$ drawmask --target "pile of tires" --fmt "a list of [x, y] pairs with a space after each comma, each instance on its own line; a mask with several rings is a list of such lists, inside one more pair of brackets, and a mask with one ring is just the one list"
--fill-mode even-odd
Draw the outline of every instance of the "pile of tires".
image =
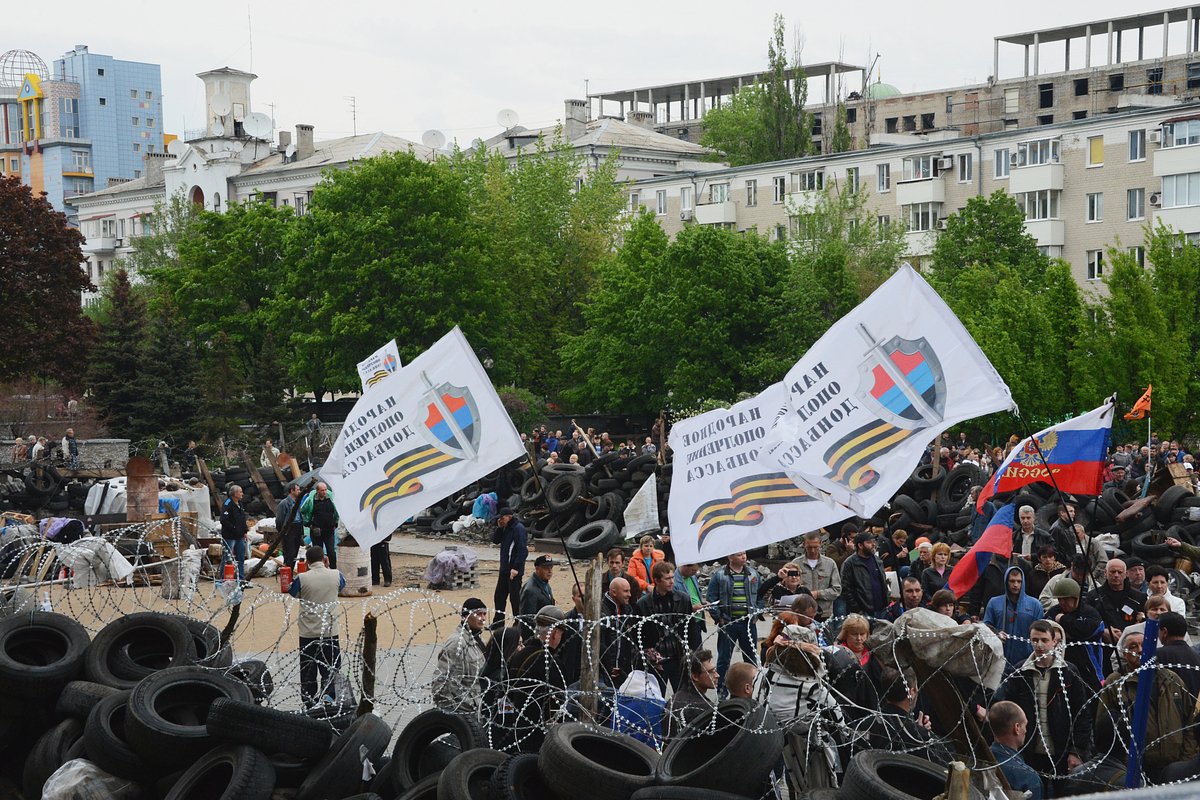
[[[245, 467], [231, 466], [224, 470], [214, 470], [210, 472], [217, 489], [227, 495], [232, 485], [238, 485], [244, 490], [245, 496], [243, 504], [248, 515], [253, 516], [265, 516], [271, 514], [269, 507], [263, 499], [258, 483]], [[292, 478], [290, 466], [281, 470], [284, 478], [282, 482], [272, 467], [257, 468], [258, 477], [262, 480], [272, 497], [277, 500], [282, 499], [286, 494], [286, 485]], [[183, 480], [190, 474], [183, 474]]]
[[984, 477], [979, 467], [969, 464], [961, 464], [948, 471], [940, 469], [935, 476], [930, 465], [922, 465], [916, 468], [888, 505], [890, 516], [877, 521], [921, 535], [942, 534], [951, 541], [965, 540], [970, 520], [968, 501], [972, 487], [983, 485]]

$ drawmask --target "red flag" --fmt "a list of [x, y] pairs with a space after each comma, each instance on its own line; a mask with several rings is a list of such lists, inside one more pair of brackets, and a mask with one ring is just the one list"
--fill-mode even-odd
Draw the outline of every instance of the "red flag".
[[956, 598], [960, 598], [976, 584], [994, 554], [998, 554], [1007, 559], [1011, 557], [1015, 507], [1011, 502], [997, 510], [979, 539], [956, 564], [948, 579], [948, 586], [954, 593]]
[[1124, 420], [1138, 420], [1145, 419], [1147, 415], [1151, 412], [1151, 402], [1152, 384], [1151, 384], [1129, 412], [1124, 415]]

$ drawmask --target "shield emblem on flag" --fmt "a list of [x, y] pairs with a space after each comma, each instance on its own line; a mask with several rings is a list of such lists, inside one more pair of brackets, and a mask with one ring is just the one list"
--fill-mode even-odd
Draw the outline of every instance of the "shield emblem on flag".
[[398, 367], [396, 357], [390, 353], [388, 353], [383, 357], [382, 364], [383, 368], [389, 373], [394, 373]]
[[859, 366], [860, 382], [858, 394], [870, 411], [880, 418], [898, 427], [913, 430], [930, 426], [938, 423], [943, 419], [946, 397], [945, 377], [936, 354], [925, 339], [909, 340], [896, 336], [872, 349], [866, 360]]
[[457, 458], [473, 460], [478, 453], [481, 434], [479, 410], [469, 389], [442, 383], [428, 391], [422, 396], [421, 405], [425, 415], [421, 429], [430, 443], [436, 448]]

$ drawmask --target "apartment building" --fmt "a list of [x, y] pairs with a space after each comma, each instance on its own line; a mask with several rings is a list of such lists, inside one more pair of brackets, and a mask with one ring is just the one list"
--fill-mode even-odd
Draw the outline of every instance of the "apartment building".
[[969, 198], [1003, 190], [1015, 197], [1025, 213], [1026, 227], [1044, 253], [1067, 260], [1080, 284], [1100, 286], [1110, 245], [1129, 249], [1144, 263], [1144, 227], [1162, 222], [1187, 235], [1200, 238], [1200, 101], [1162, 109], [1131, 111], [1047, 125], [966, 136], [956, 131], [937, 131], [926, 134], [882, 134], [871, 148], [844, 153], [642, 180], [630, 185], [629, 208], [650, 207], [667, 234], [674, 235], [686, 224], [717, 225], [737, 231], [753, 230], [776, 239], [794, 238], [824, 190], [865, 192], [868, 207], [880, 222], [905, 226], [908, 256], [916, 265], [929, 255], [947, 216], [964, 207]]

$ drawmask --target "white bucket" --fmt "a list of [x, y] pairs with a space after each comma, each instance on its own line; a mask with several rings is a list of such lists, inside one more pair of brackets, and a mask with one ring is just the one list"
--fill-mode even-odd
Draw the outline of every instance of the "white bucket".
[[344, 544], [337, 549], [337, 568], [345, 578], [346, 585], [339, 595], [345, 597], [357, 597], [371, 595], [370, 566], [370, 549], [357, 546], [348, 546]]

